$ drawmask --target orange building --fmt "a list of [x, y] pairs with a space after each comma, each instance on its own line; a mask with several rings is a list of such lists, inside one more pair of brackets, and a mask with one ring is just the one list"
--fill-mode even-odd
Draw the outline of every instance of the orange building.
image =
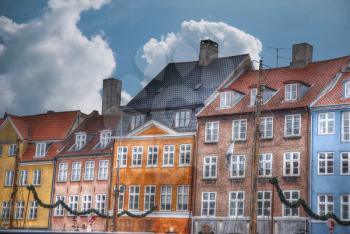
[[141, 214], [149, 210], [154, 206], [156, 207], [154, 211], [145, 218], [133, 218], [126, 216], [122, 216], [116, 219], [115, 231], [136, 232], [168, 232], [185, 233], [189, 232], [190, 226], [190, 204], [192, 176], [192, 162], [193, 158], [195, 133], [191, 132], [185, 133], [180, 133], [163, 125], [156, 121], [151, 120], [128, 134], [124, 137], [116, 139], [114, 146], [115, 156], [113, 162], [112, 186], [119, 184], [119, 193], [116, 200], [115, 207], [118, 211], [127, 210], [135, 214]]

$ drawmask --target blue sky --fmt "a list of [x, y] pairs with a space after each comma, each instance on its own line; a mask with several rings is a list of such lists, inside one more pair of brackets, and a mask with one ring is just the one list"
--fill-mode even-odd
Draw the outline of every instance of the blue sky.
[[[199, 0], [179, 0], [175, 1], [159, 0], [115, 0], [96, 10], [89, 10], [82, 12], [78, 27], [87, 38], [99, 34], [107, 41], [114, 54], [117, 65], [113, 72], [113, 76], [123, 80], [124, 88], [130, 95], [134, 95], [143, 87], [137, 82], [144, 79], [143, 70], [146, 62], [141, 58], [143, 46], [152, 38], [161, 40], [161, 36], [171, 32], [179, 32], [182, 22], [192, 20], [198, 21], [202, 19], [212, 22], [222, 22], [239, 29], [253, 36], [261, 41], [263, 47], [260, 55], [264, 57], [264, 63], [272, 66], [276, 66], [275, 52], [267, 47], [285, 47], [290, 48], [293, 43], [300, 42], [310, 42], [314, 47], [314, 60], [322, 60], [350, 54], [350, 32], [349, 28], [350, 16], [349, 12], [350, 6], [350, 1], [346, 0], [329, 1], [321, 0], [268, 1], [226, 0], [217, 1]], [[42, 0], [11, 1], [4, 0], [0, 2], [0, 15], [11, 19], [18, 24], [32, 21], [43, 16], [47, 10], [47, 2]], [[282, 50], [280, 56], [291, 57], [291, 50]], [[285, 65], [289, 64], [289, 59], [281, 59], [280, 64]]]

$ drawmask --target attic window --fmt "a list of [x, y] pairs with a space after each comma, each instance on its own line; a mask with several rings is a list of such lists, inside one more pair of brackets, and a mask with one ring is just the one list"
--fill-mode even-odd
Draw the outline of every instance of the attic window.
[[290, 84], [286, 84], [285, 87], [285, 101], [293, 101], [297, 100], [298, 94], [298, 84], [296, 83], [292, 83]]
[[101, 149], [106, 147], [111, 141], [112, 132], [109, 130], [105, 130], [100, 132], [100, 141], [96, 147], [97, 148], [101, 148]]
[[200, 83], [198, 83], [198, 85], [197, 83], [193, 89], [194, 90], [199, 90], [201, 88], [202, 84]]
[[189, 110], [184, 110], [175, 113], [175, 128], [184, 127], [188, 127], [190, 122], [191, 116], [191, 111]]
[[47, 149], [47, 144], [45, 143], [40, 142], [42, 143], [36, 143], [36, 146], [35, 157], [45, 157], [47, 152], [46, 147]]
[[344, 85], [344, 97], [346, 98], [350, 98], [350, 80], [349, 80], [345, 82]]
[[83, 148], [83, 147], [86, 143], [87, 134], [85, 133], [77, 133], [75, 139], [75, 143], [72, 148], [72, 150], [77, 151]]
[[137, 115], [133, 115], [131, 119], [131, 124], [130, 126], [131, 130], [132, 130], [138, 127], [144, 123], [145, 119], [145, 115], [141, 114]]
[[220, 108], [222, 109], [226, 108], [230, 108], [232, 104], [232, 92], [230, 91], [224, 91], [226, 92], [221, 92], [220, 95]]
[[251, 88], [250, 104], [251, 106], [255, 105], [256, 101], [257, 92], [257, 88]]

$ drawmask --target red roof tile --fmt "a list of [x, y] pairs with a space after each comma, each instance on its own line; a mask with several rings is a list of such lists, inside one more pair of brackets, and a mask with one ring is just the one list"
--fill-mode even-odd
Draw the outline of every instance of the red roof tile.
[[0, 117], [0, 126], [5, 120], [6, 119], [1, 119]]
[[[271, 110], [294, 108], [301, 108], [309, 106], [318, 96], [320, 93], [335, 76], [342, 66], [350, 60], [350, 56], [348, 56], [329, 60], [310, 63], [308, 66], [301, 68], [297, 68], [285, 67], [269, 69], [263, 71], [262, 80], [262, 84], [278, 91], [273, 96], [266, 104], [263, 105], [262, 109], [266, 111]], [[257, 84], [258, 70], [253, 70], [244, 74], [231, 84], [229, 88], [246, 94], [239, 102], [231, 108], [225, 109], [220, 109], [219, 107], [220, 97], [218, 96], [201, 111], [198, 115], [198, 117], [212, 116], [230, 114], [248, 112], [254, 112], [254, 107], [250, 106], [250, 88]], [[284, 84], [289, 81], [294, 81], [302, 83], [310, 87], [300, 100], [290, 102], [284, 102]]]

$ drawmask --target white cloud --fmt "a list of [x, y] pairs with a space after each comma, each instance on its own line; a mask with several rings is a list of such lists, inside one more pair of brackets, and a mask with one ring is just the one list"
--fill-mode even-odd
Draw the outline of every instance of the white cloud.
[[146, 60], [147, 64], [144, 70], [146, 81], [153, 77], [170, 62], [198, 60], [199, 44], [200, 40], [209, 38], [219, 43], [219, 56], [228, 56], [249, 53], [253, 60], [259, 60], [259, 54], [262, 50], [262, 44], [259, 39], [245, 32], [223, 22], [211, 22], [203, 20], [199, 21], [190, 20], [182, 22], [180, 31], [175, 33], [171, 32], [164, 36], [159, 40], [152, 38], [143, 46], [143, 58]]
[[[48, 8], [43, 17], [19, 25], [6, 17], [0, 16], [0, 114], [5, 111], [19, 114], [36, 113], [48, 110], [56, 110], [79, 109], [87, 113], [94, 109], [100, 109], [101, 103], [100, 89], [102, 85], [102, 79], [110, 76], [117, 65], [112, 50], [100, 34], [88, 38], [76, 27], [82, 12], [91, 9], [98, 10], [110, 0], [81, 0], [77, 1], [59, 0], [49, 0]], [[127, 93], [123, 91], [124, 99], [130, 98]]]

